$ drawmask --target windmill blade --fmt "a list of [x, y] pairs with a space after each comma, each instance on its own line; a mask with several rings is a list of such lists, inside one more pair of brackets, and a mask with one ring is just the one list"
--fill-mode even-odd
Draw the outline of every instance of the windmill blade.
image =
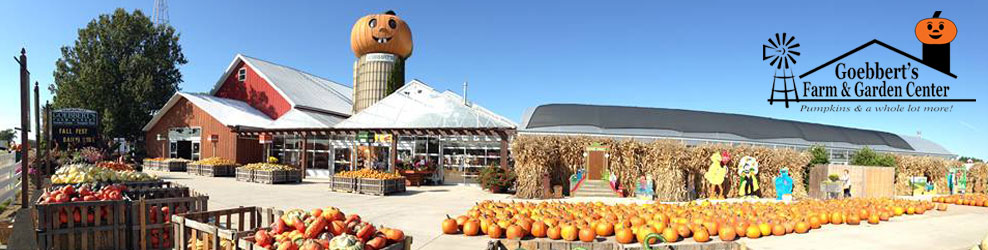
[[799, 45], [801, 44], [797, 43], [796, 44], [788, 46], [787, 48], [790, 49], [797, 48], [801, 46]]
[[778, 48], [778, 45], [770, 38], [766, 40], [773, 46], [763, 45], [765, 46], [773, 48], [773, 49]]
[[785, 66], [786, 69], [790, 68], [789, 67], [789, 62], [788, 58], [784, 58]]
[[772, 65], [775, 65], [779, 58], [778, 56], [774, 56], [773, 60], [768, 64]]
[[[786, 42], [786, 38], [787, 34], [786, 33], [782, 33], [782, 38], [780, 42], [780, 44], [788, 44], [788, 42]], [[786, 43], [783, 43], [784, 42]]]
[[777, 33], [775, 34], [776, 42], [781, 45], [781, 41], [779, 37], [779, 33]]
[[801, 53], [797, 51], [793, 51], [792, 50], [788, 51], [788, 52], [797, 56], [800, 56], [801, 54]]
[[784, 44], [788, 45], [791, 44], [795, 38], [795, 36], [791, 36], [789, 40]]
[[[794, 65], [796, 63], [796, 61], [792, 55], [787, 55], [789, 61], [790, 59]], [[788, 69], [788, 66], [787, 67]]]

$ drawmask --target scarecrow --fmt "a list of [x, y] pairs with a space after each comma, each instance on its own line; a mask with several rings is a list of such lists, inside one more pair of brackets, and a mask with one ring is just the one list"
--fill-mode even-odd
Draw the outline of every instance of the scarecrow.
[[739, 196], [741, 197], [752, 196], [759, 189], [757, 177], [758, 169], [758, 164], [757, 160], [753, 157], [749, 156], [745, 156], [739, 161], [738, 166], [738, 173], [740, 178], [739, 183]]
[[730, 161], [730, 156], [727, 151], [723, 151], [720, 153], [713, 153], [710, 158], [711, 164], [704, 176], [709, 183], [707, 192], [709, 197], [713, 199], [723, 199], [724, 197], [723, 182], [728, 171], [727, 166]]
[[775, 178], [775, 185], [777, 196], [777, 200], [783, 200], [785, 196], [785, 198], [790, 199], [793, 188], [793, 179], [789, 175], [789, 168], [783, 168], [779, 170], [780, 175]]

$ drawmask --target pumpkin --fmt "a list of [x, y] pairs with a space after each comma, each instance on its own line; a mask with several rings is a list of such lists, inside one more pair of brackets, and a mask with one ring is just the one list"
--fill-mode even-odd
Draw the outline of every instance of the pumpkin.
[[561, 231], [561, 235], [563, 239], [570, 241], [576, 241], [578, 238], [579, 229], [576, 226], [572, 225], [566, 225], [562, 227]]
[[345, 235], [340, 235], [336, 236], [330, 240], [329, 245], [329, 250], [363, 250], [363, 244], [355, 236], [347, 234], [343, 234]]
[[809, 231], [810, 227], [806, 222], [802, 221], [796, 223], [794, 230], [796, 233], [801, 234], [807, 233]]
[[611, 236], [614, 232], [614, 225], [608, 222], [602, 222], [597, 224], [594, 228], [596, 234], [605, 237]]
[[[403, 241], [405, 238], [404, 232], [402, 230], [396, 229], [388, 229], [388, 231], [384, 233], [387, 240], [391, 242], [396, 242]], [[472, 221], [474, 225], [476, 225], [476, 221]], [[476, 228], [475, 226], [475, 231], [474, 235], [476, 235]]]
[[507, 228], [506, 233], [506, 237], [509, 239], [519, 239], [523, 238], [525, 234], [523, 228], [517, 225], [512, 225]]
[[946, 44], [951, 42], [956, 37], [957, 29], [954, 23], [950, 20], [944, 18], [940, 18], [941, 11], [935, 11], [932, 18], [923, 19], [918, 22], [915, 29], [915, 35], [923, 44]]
[[451, 218], [447, 214], [447, 219], [444, 220], [441, 225], [442, 232], [445, 234], [454, 234], [458, 232], [458, 227], [457, 222], [456, 220]]
[[410, 29], [406, 22], [400, 18], [392, 11], [381, 14], [373, 14], [362, 17], [356, 21], [351, 32], [351, 48], [357, 57], [370, 53], [385, 53], [394, 54], [407, 59], [412, 53], [413, 48], [412, 35]]
[[945, 204], [937, 204], [937, 210], [940, 211], [946, 211], [947, 209], [947, 205]]
[[384, 248], [387, 244], [387, 239], [383, 237], [377, 236], [379, 237], [375, 237], [366, 243], [365, 248], [375, 249], [380, 249]]
[[761, 237], [761, 231], [759, 228], [759, 226], [751, 225], [746, 229], [746, 236], [751, 239], [757, 239]]
[[847, 219], [846, 223], [849, 225], [859, 225], [860, 223], [860, 218], [858, 214], [853, 214], [853, 213], [847, 217]]
[[456, 220], [458, 227], [462, 228], [462, 227], [469, 219], [469, 217], [463, 215], [456, 217]]
[[710, 241], [710, 235], [706, 229], [701, 227], [700, 230], [696, 230], [693, 234], [693, 237], [694, 241], [699, 242], [705, 242]]
[[772, 233], [772, 227], [770, 224], [763, 222], [764, 223], [760, 223], [758, 227], [761, 235], [766, 236], [771, 235]]
[[878, 224], [880, 220], [879, 216], [876, 214], [871, 214], [868, 218], [868, 220], [867, 220], [869, 224]]
[[635, 240], [635, 236], [631, 229], [625, 228], [620, 229], [616, 230], [615, 237], [618, 242], [622, 244], [629, 244], [634, 242]]
[[[680, 240], [679, 236], [680, 236], [677, 232], [670, 227], [668, 227], [663, 231], [661, 235], [665, 242], [677, 242]], [[653, 244], [658, 243], [654, 240], [649, 239], [648, 244]], [[648, 235], [645, 235], [645, 237], [639, 237], [639, 240], [641, 243], [642, 239], [647, 238]]]
[[723, 226], [725, 227], [721, 227], [718, 233], [719, 238], [723, 241], [732, 241], [736, 239], [736, 233], [733, 227], [729, 226]]
[[840, 213], [836, 212], [833, 212], [830, 217], [830, 223], [836, 225], [844, 224], [843, 223], [843, 218]]
[[812, 229], [819, 229], [821, 226], [821, 222], [820, 222], [818, 217], [810, 217], [809, 222], [810, 222], [809, 224]]
[[263, 247], [267, 247], [271, 245], [273, 242], [273, 240], [266, 230], [262, 229], [261, 229], [256, 232], [254, 237], [255, 243], [256, 244]]
[[553, 226], [555, 227], [551, 227], [547, 230], [547, 234], [548, 238], [555, 240], [558, 240], [562, 238], [561, 233], [561, 228], [557, 226]]
[[782, 236], [786, 234], [786, 230], [783, 225], [778, 224], [776, 224], [772, 226], [772, 235], [777, 236]]
[[499, 225], [493, 224], [491, 225], [490, 225], [487, 231], [487, 234], [490, 238], [495, 239], [501, 238], [503, 233], [503, 230]]
[[586, 228], [581, 228], [579, 234], [579, 240], [583, 242], [593, 242], [596, 238], [596, 234], [594, 229]]
[[693, 230], [689, 227], [683, 224], [679, 224], [675, 229], [679, 236], [683, 238], [687, 238], [691, 236]]
[[879, 220], [882, 221], [888, 221], [890, 217], [890, 216], [889, 212], [883, 211], [879, 213]]

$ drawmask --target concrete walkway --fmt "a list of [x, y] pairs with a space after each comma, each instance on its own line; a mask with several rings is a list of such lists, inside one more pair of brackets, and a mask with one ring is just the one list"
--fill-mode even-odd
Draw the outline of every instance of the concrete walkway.
[[[183, 173], [153, 172], [169, 181], [180, 183], [210, 196], [210, 209], [244, 206], [276, 207], [281, 209], [298, 208], [307, 209], [330, 206], [338, 207], [347, 213], [355, 212], [371, 222], [401, 229], [415, 238], [412, 249], [485, 249], [488, 237], [467, 237], [460, 235], [441, 235], [439, 224], [446, 214], [453, 216], [463, 214], [477, 202], [484, 200], [518, 200], [502, 194], [492, 194], [475, 187], [439, 186], [408, 187], [408, 192], [400, 195], [384, 197], [328, 192], [328, 181], [310, 178], [301, 184], [270, 185], [238, 182], [233, 178], [217, 178], [194, 176]], [[773, 236], [755, 240], [739, 240], [751, 249], [967, 249], [981, 241], [988, 233], [988, 208], [950, 205], [947, 212], [932, 211], [923, 215], [898, 217], [878, 225], [836, 226], [826, 226], [806, 234], [791, 234], [779, 237]], [[562, 201], [600, 201], [608, 203], [622, 203], [643, 202], [635, 199], [611, 198], [571, 198]]]

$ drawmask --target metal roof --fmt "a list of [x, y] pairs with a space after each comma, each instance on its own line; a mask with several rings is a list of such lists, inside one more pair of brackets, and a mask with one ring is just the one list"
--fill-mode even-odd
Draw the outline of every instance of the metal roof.
[[395, 92], [367, 108], [334, 126], [334, 128], [482, 128], [517, 128], [516, 124], [510, 120], [494, 113], [476, 104], [465, 105], [463, 97], [449, 91], [440, 92], [417, 80], [413, 80]]
[[319, 111], [297, 108], [290, 110], [277, 119], [272, 119], [263, 113], [242, 101], [206, 95], [177, 92], [152, 118], [144, 127], [142, 131], [147, 131], [162, 118], [164, 114], [176, 104], [179, 99], [184, 98], [225, 126], [241, 126], [270, 129], [283, 128], [326, 128], [331, 127], [346, 118], [339, 116]]
[[946, 156], [952, 154], [935, 143], [919, 138], [902, 137], [894, 134], [885, 132], [745, 115], [672, 109], [572, 104], [547, 104], [528, 110], [523, 119], [521, 133], [576, 134], [615, 136], [673, 138], [688, 140], [692, 139], [714, 141], [801, 146], [807, 147], [818, 144], [833, 148], [843, 148], [854, 149], [866, 146], [876, 150], [889, 152], [934, 154]]

